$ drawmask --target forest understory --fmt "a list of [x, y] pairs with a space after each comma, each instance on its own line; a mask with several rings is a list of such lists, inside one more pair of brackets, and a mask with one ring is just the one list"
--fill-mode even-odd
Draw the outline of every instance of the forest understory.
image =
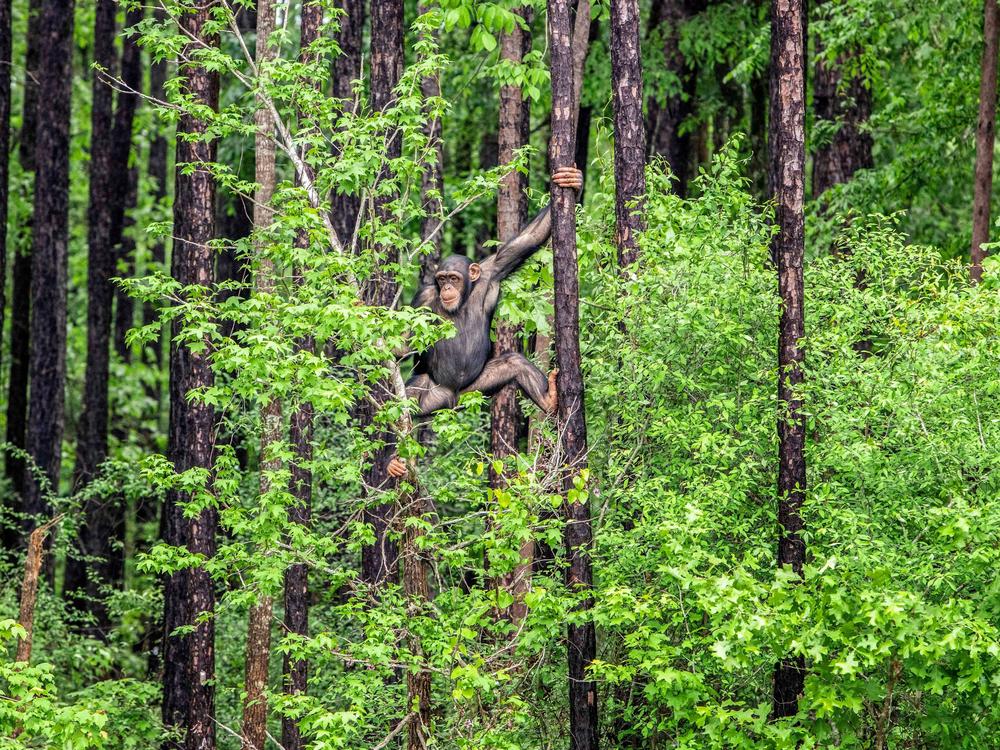
[[993, 183], [1000, 13], [996, 0], [543, 0], [0, 0], [0, 748], [60, 750], [708, 750], [830, 748], [941, 750], [1000, 747], [1000, 428], [1000, 271]]

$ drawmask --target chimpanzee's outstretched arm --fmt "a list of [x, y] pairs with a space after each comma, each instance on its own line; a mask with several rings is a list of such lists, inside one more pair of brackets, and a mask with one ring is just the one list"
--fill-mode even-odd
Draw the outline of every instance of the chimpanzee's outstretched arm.
[[[551, 232], [551, 215], [547, 206], [514, 238], [502, 245], [496, 253], [485, 260], [481, 265], [482, 275], [492, 282], [499, 282], [515, 271], [540, 247], [548, 240]], [[578, 196], [583, 184], [583, 173], [574, 166], [558, 168], [552, 175], [552, 182], [562, 187], [576, 189]]]
[[491, 255], [480, 264], [484, 277], [499, 282], [514, 272], [536, 251], [548, 240], [551, 232], [551, 221], [550, 210], [547, 205], [533, 220], [526, 225], [516, 237], [502, 245], [495, 254]]

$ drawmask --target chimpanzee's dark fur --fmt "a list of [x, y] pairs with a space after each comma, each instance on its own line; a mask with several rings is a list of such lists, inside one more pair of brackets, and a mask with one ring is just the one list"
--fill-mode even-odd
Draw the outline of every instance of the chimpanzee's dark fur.
[[[453, 255], [443, 260], [435, 271], [429, 270], [421, 277], [421, 285], [412, 303], [414, 307], [427, 307], [455, 325], [456, 333], [450, 338], [439, 341], [420, 355], [412, 377], [407, 383], [407, 396], [417, 399], [421, 416], [442, 408], [453, 408], [462, 392], [479, 391], [489, 395], [513, 381], [544, 411], [552, 407], [546, 399], [548, 386], [546, 376], [521, 354], [511, 353], [491, 358], [490, 328], [500, 294], [501, 282], [523, 264], [549, 237], [552, 222], [547, 207], [515, 237], [479, 264], [482, 273], [476, 282], [470, 280], [470, 267], [474, 263], [466, 257]], [[441, 303], [434, 273], [458, 272], [464, 280], [464, 291], [458, 309], [448, 312]]]

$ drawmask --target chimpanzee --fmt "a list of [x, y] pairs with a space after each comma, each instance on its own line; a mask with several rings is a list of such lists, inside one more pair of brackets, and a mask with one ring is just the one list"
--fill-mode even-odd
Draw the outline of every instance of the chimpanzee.
[[[490, 396], [509, 383], [516, 383], [539, 408], [549, 414], [556, 409], [556, 370], [547, 377], [521, 353], [506, 353], [491, 358], [490, 329], [499, 298], [501, 282], [520, 267], [549, 237], [551, 230], [550, 212], [547, 206], [514, 238], [501, 246], [496, 253], [477, 264], [465, 256], [453, 255], [443, 260], [435, 271], [425, 270], [412, 307], [428, 307], [457, 328], [454, 336], [437, 342], [428, 350], [420, 354], [412, 376], [406, 383], [406, 395], [418, 402], [418, 416], [425, 416], [437, 410], [455, 407], [461, 393], [480, 391]], [[583, 174], [575, 166], [559, 168], [551, 175], [555, 185], [580, 191], [583, 183]], [[397, 457], [388, 466], [389, 475], [400, 477], [406, 473], [406, 466]]]

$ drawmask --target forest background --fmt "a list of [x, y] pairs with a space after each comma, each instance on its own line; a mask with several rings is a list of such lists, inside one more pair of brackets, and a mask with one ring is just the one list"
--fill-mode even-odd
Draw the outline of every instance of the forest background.
[[[611, 1], [350, 0], [121, 4], [108, 0], [0, 0], [0, 380], [6, 452], [0, 486], [0, 748], [312, 748], [984, 748], [1000, 737], [1000, 496], [998, 490], [1000, 279], [991, 251], [998, 17], [997, 1], [615, 0]], [[414, 424], [400, 386], [413, 365], [403, 346], [424, 349], [451, 332], [430, 312], [406, 307], [420, 275], [450, 252], [480, 259], [516, 233], [553, 193], [554, 240], [506, 283], [494, 333], [498, 351], [522, 350], [543, 367], [560, 367], [559, 413], [546, 420], [510, 388], [491, 399], [472, 393], [425, 425]], [[587, 178], [578, 206], [547, 179], [553, 168], [576, 162]], [[385, 474], [395, 451], [409, 464], [402, 483]]]

